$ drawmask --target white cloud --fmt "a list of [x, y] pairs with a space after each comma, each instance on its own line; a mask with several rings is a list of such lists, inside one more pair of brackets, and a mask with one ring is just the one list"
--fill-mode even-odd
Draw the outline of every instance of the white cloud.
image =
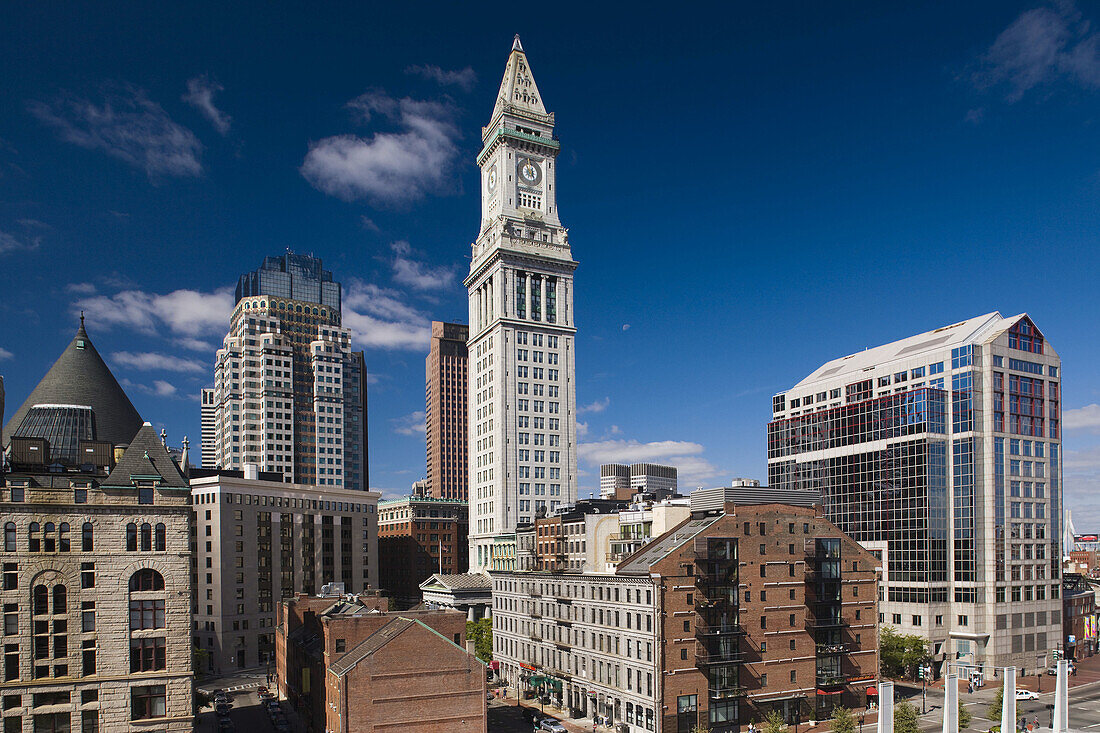
[[627, 331], [631, 328], [631, 324], [622, 324], [622, 331]]
[[589, 430], [589, 426], [587, 422], [579, 422], [579, 420], [576, 424], [577, 428], [577, 433], [578, 437], [587, 437]]
[[0, 255], [21, 250], [30, 251], [38, 248], [41, 242], [41, 237], [34, 237], [18, 236], [0, 230]]
[[1076, 450], [1066, 450], [1064, 454], [1064, 490], [1063, 505], [1068, 510], [1072, 510], [1074, 523], [1079, 532], [1091, 532], [1100, 526], [1100, 444]]
[[[90, 323], [99, 326], [123, 326], [151, 334], [160, 331], [163, 336], [180, 336], [194, 339], [206, 335], [225, 335], [233, 305], [232, 291], [227, 288], [207, 293], [183, 288], [163, 295], [136, 290], [125, 290], [110, 296], [102, 295], [78, 300], [73, 309], [86, 311]], [[187, 341], [188, 348], [196, 345], [195, 341]]]
[[217, 108], [212, 101], [215, 94], [225, 90], [222, 85], [206, 76], [200, 76], [188, 80], [187, 85], [188, 92], [181, 98], [199, 110], [222, 136], [226, 135], [230, 129], [232, 118]]
[[66, 291], [72, 293], [80, 295], [89, 295], [94, 294], [97, 290], [95, 285], [87, 282], [81, 283], [71, 283], [66, 286]]
[[457, 86], [465, 91], [470, 91], [476, 83], [477, 77], [473, 69], [469, 66], [459, 70], [445, 70], [438, 66], [432, 65], [413, 65], [406, 68], [406, 73], [416, 75], [444, 86]]
[[394, 427], [394, 432], [404, 435], [409, 435], [424, 434], [426, 431], [426, 416], [424, 411], [415, 411], [407, 415], [390, 420]]
[[377, 233], [380, 232], [380, 227], [369, 217], [364, 214], [361, 218], [361, 223], [364, 229]]
[[348, 103], [364, 123], [376, 116], [395, 124], [400, 132], [375, 132], [370, 139], [348, 134], [325, 138], [312, 144], [300, 169], [301, 174], [320, 191], [346, 200], [365, 199], [375, 204], [400, 205], [418, 200], [430, 193], [442, 193], [453, 186], [451, 176], [458, 151], [455, 141], [459, 136], [452, 105], [446, 103], [391, 97], [380, 91], [371, 91]]
[[610, 404], [610, 397], [606, 397], [601, 400], [598, 399], [588, 405], [578, 407], [577, 411], [578, 415], [586, 413], [602, 413]]
[[175, 386], [163, 380], [154, 380], [154, 390], [158, 396], [173, 396], [178, 392]]
[[126, 389], [157, 397], [168, 398], [174, 398], [179, 396], [177, 388], [170, 383], [163, 380], [155, 380], [152, 386], [141, 383], [137, 383], [125, 378], [119, 380], [121, 385]]
[[417, 290], [435, 290], [444, 288], [454, 283], [455, 269], [447, 266], [432, 267], [411, 257], [412, 252], [411, 247], [405, 240], [392, 243], [391, 247], [396, 255], [393, 264], [394, 273], [393, 278], [395, 282], [409, 286]]
[[1072, 2], [1063, 2], [1054, 7], [1040, 7], [1024, 12], [1002, 32], [981, 59], [981, 68], [972, 79], [979, 88], [1003, 86], [1008, 88], [1006, 99], [1010, 102], [1019, 101], [1029, 90], [1058, 81], [1067, 81], [1088, 88], [1100, 88], [1100, 35], [1090, 32], [1091, 27]]
[[702, 445], [694, 442], [669, 440], [644, 443], [631, 439], [609, 439], [578, 444], [578, 458], [594, 467], [607, 463], [619, 463], [654, 462], [677, 467], [680, 486], [686, 488], [701, 485], [722, 475], [722, 471], [700, 455], [705, 450]]
[[102, 104], [98, 105], [90, 100], [64, 94], [52, 103], [32, 102], [29, 106], [31, 113], [58, 131], [63, 140], [88, 149], [100, 150], [144, 171], [151, 180], [166, 176], [194, 177], [203, 173], [199, 158], [203, 146], [190, 130], [174, 122], [160, 105], [150, 100], [143, 90], [127, 85], [107, 89]]
[[8, 360], [14, 358], [14, 356], [12, 352], [4, 348], [0, 347], [0, 361], [4, 360]]
[[184, 359], [176, 356], [149, 352], [136, 353], [132, 352], [120, 351], [112, 354], [111, 358], [113, 362], [120, 366], [142, 371], [168, 371], [186, 373], [203, 373], [213, 368], [196, 360]]
[[1100, 432], [1100, 404], [1095, 403], [1078, 408], [1069, 409], [1063, 411], [1063, 427], [1067, 430], [1088, 430], [1092, 432]]
[[354, 341], [367, 348], [427, 350], [430, 340], [430, 316], [403, 301], [403, 294], [393, 290], [382, 288], [374, 284], [354, 279], [348, 282], [344, 292], [342, 325], [352, 330]]

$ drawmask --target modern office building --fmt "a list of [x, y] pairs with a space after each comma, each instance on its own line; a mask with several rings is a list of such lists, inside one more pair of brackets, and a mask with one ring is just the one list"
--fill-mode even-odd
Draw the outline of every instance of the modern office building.
[[7, 423], [3, 433], [9, 441], [12, 437], [35, 437], [49, 440], [51, 458], [77, 464], [80, 441], [99, 441], [115, 446], [127, 446], [142, 426], [143, 421], [88, 337], [82, 314], [78, 331], [60, 356]]
[[434, 573], [455, 574], [464, 572], [468, 566], [468, 537], [469, 519], [467, 502], [456, 499], [447, 499], [415, 494], [380, 502], [378, 508], [378, 528], [379, 586], [398, 607], [407, 608], [419, 603], [421, 598], [420, 584]]
[[194, 648], [202, 650], [206, 672], [225, 674], [274, 662], [276, 603], [298, 593], [312, 594], [333, 583], [341, 583], [349, 593], [378, 587], [378, 492], [282, 483], [278, 474], [261, 474], [248, 465], [243, 472], [193, 470], [190, 484], [195, 531], [192, 541], [192, 581], [195, 589], [194, 612]]
[[215, 398], [215, 390], [211, 388], [204, 388], [200, 390], [201, 413], [201, 467], [205, 469], [214, 469], [218, 467], [217, 450], [217, 402]]
[[500, 662], [500, 676], [521, 694], [535, 688], [572, 718], [605, 717], [625, 731], [691, 732], [698, 726], [713, 731], [734, 731], [777, 710], [788, 723], [827, 718], [835, 705], [864, 708], [873, 699], [878, 667], [876, 558], [845, 536], [815, 508], [777, 504], [727, 505], [720, 511], [696, 512], [619, 563], [615, 573], [493, 572], [494, 658]]
[[467, 413], [468, 405], [468, 359], [467, 342], [470, 332], [466, 325], [433, 321], [431, 327], [431, 341], [429, 353], [426, 359], [426, 431], [427, 479], [431, 495], [439, 498], [467, 501], [469, 480], [468, 448], [469, 442]]
[[1061, 365], [1057, 354], [1027, 314], [1007, 317], [991, 313], [827, 362], [790, 389], [773, 397], [773, 420], [768, 427], [769, 483], [773, 489], [808, 489], [823, 492], [826, 516], [863, 546], [881, 556], [883, 571], [882, 623], [929, 639], [935, 674], [945, 674], [949, 659], [961, 672], [993, 677], [993, 667], [1014, 666], [1021, 671], [1045, 667], [1047, 650], [1054, 648], [1061, 629]]
[[621, 464], [605, 464], [601, 466], [601, 497], [608, 499], [628, 500], [634, 495], [640, 493], [648, 493], [656, 495], [660, 498], [676, 494], [678, 489], [677, 469], [675, 467], [648, 463], [637, 463], [629, 466]]
[[[189, 549], [191, 513], [186, 479], [149, 423], [132, 426], [133, 407], [86, 337], [82, 324], [77, 336], [25, 404], [10, 442], [10, 471], [0, 479], [0, 507], [4, 516], [2, 601], [5, 627], [2, 726], [4, 731], [97, 731], [134, 730], [189, 731], [193, 729]], [[79, 398], [79, 408], [51, 400]], [[67, 380], [81, 377], [89, 380], [75, 385]]]
[[215, 442], [216, 467], [241, 471], [246, 464], [257, 464], [264, 472], [279, 472], [287, 482], [364, 491], [368, 485], [366, 438], [366, 373], [362, 352], [351, 351], [349, 330], [341, 326], [341, 288], [317, 257], [291, 254], [266, 258], [259, 270], [240, 276], [229, 331], [217, 353], [214, 376]]
[[482, 131], [483, 147], [476, 160], [481, 169], [482, 210], [480, 232], [472, 248], [471, 270], [465, 281], [469, 294], [469, 383], [470, 565], [478, 573], [489, 567], [494, 535], [513, 531], [517, 522], [532, 521], [537, 510], [575, 502], [577, 476], [573, 288], [574, 259], [557, 210], [556, 160], [561, 147], [554, 135], [554, 115], [547, 112], [518, 36], [514, 40], [490, 122]]

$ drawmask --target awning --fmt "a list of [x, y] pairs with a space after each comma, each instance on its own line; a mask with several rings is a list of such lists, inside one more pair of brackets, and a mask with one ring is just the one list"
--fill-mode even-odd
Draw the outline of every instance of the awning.
[[869, 687], [865, 690], [867, 695], [876, 696], [878, 695], [878, 692], [877, 687], [871, 686], [873, 687]]
[[843, 689], [835, 690], [829, 690], [829, 691], [818, 688], [816, 692], [819, 695], [834, 695], [843, 694], [844, 690]]

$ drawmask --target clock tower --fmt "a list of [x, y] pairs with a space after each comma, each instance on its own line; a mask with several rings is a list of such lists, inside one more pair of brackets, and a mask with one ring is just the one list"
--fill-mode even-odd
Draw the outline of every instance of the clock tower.
[[481, 231], [473, 244], [471, 270], [465, 281], [469, 294], [469, 445], [470, 559], [472, 572], [491, 570], [494, 537], [514, 532], [517, 523], [533, 521], [536, 515], [576, 501], [577, 476], [573, 288], [573, 272], [578, 264], [572, 259], [566, 230], [560, 223], [556, 201], [556, 159], [561, 146], [554, 136], [554, 114], [547, 112], [518, 35], [515, 37], [490, 122], [482, 129], [483, 147], [476, 160], [481, 170]]

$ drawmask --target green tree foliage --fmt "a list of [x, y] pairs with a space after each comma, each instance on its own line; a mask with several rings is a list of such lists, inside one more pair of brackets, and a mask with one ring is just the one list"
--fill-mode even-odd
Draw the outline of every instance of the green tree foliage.
[[467, 621], [466, 628], [466, 638], [475, 642], [475, 653], [477, 658], [487, 663], [493, 660], [492, 627], [492, 618], [485, 618], [475, 621]]
[[883, 671], [888, 677], [917, 679], [920, 666], [928, 658], [927, 643], [925, 639], [918, 635], [905, 635], [897, 633], [892, 627], [885, 626], [880, 629], [880, 658]]
[[785, 722], [781, 713], [776, 710], [772, 710], [765, 718], [763, 724], [762, 733], [787, 733], [788, 727]]
[[704, 723], [700, 723], [693, 726], [691, 733], [710, 733], [710, 726]]
[[988, 707], [986, 717], [991, 720], [996, 721], [1000, 720], [1002, 712], [1004, 693], [1004, 687], [1003, 684], [997, 690], [995, 697]]
[[919, 711], [914, 705], [906, 700], [896, 703], [894, 711], [894, 733], [919, 733]]
[[958, 720], [959, 729], [960, 731], [970, 726], [973, 716], [966, 708], [961, 700], [959, 701]]
[[856, 726], [856, 722], [851, 710], [844, 707], [838, 706], [834, 708], [831, 720], [831, 729], [832, 733], [855, 733]]

